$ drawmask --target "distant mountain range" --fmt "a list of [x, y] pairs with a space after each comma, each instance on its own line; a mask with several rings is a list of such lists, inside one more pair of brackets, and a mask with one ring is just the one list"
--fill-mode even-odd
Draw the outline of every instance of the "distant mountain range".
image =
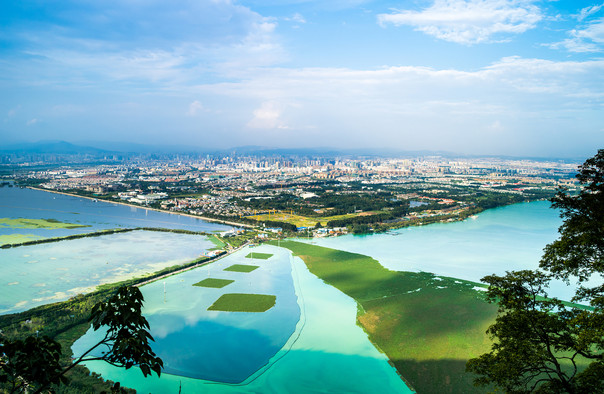
[[402, 156], [411, 157], [436, 155], [441, 156], [461, 156], [448, 152], [412, 151], [405, 152], [387, 149], [338, 149], [327, 147], [305, 148], [281, 148], [258, 146], [246, 146], [215, 150], [199, 148], [189, 146], [161, 145], [152, 145], [132, 143], [108, 142], [101, 142], [91, 141], [80, 144], [75, 144], [64, 141], [40, 141], [32, 143], [23, 143], [0, 146], [0, 152], [7, 153], [36, 154], [81, 154], [98, 155], [121, 154], [208, 154], [224, 156], [228, 155], [247, 156], [302, 156], [323, 157], [346, 156], [366, 156], [385, 157]]
[[[319, 157], [323, 158], [344, 157], [361, 157], [372, 158], [387, 157], [408, 158], [434, 156], [449, 158], [464, 158], [495, 157], [507, 159], [529, 159], [538, 161], [553, 160], [561, 160], [557, 158], [518, 157], [486, 155], [468, 155], [442, 151], [405, 151], [393, 149], [338, 149], [330, 147], [300, 148], [281, 148], [257, 146], [246, 146], [215, 150], [189, 146], [167, 145], [156, 145], [120, 142], [111, 142], [89, 141], [78, 144], [62, 141], [40, 141], [31, 143], [22, 143], [0, 146], [0, 154], [14, 154], [18, 155], [35, 154], [80, 155], [86, 155], [98, 157], [105, 157], [111, 155], [147, 155], [151, 154], [168, 155], [184, 154], [189, 155], [240, 156], [272, 157], [276, 156], [289, 157]], [[574, 162], [571, 158], [563, 161]]]
[[76, 145], [63, 141], [39, 141], [41, 142], [29, 143], [23, 143], [0, 146], [0, 153], [27, 154], [61, 154], [70, 155], [79, 154], [100, 155], [112, 153], [111, 152], [98, 148], [87, 146]]

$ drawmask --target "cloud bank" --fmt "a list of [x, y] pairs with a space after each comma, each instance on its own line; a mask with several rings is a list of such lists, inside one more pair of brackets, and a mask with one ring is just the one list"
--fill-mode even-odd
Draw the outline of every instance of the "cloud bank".
[[378, 22], [384, 26], [391, 24], [397, 26], [407, 25], [412, 27], [416, 30], [445, 41], [468, 45], [492, 41], [497, 37], [506, 37], [512, 34], [519, 34], [534, 28], [543, 17], [539, 8], [534, 5], [535, 1], [529, 0], [435, 0], [431, 6], [420, 11], [402, 10], [396, 10], [388, 14], [378, 14]]

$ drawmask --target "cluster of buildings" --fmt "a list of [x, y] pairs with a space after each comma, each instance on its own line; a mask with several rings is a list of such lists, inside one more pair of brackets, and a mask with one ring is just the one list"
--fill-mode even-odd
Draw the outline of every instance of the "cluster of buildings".
[[[424, 185], [426, 189], [414, 197], [428, 199], [432, 195], [441, 201], [446, 191], [461, 186], [467, 186], [493, 192], [520, 194], [533, 188], [553, 191], [560, 187], [577, 187], [574, 177], [579, 163], [570, 163], [559, 161], [539, 161], [484, 158], [452, 159], [443, 157], [431, 156], [412, 158], [366, 158], [230, 157], [172, 161], [148, 161], [82, 166], [76, 169], [68, 166], [38, 170], [21, 170], [14, 178], [41, 180], [40, 186], [54, 190], [72, 191], [76, 190], [131, 203], [194, 214], [235, 218], [255, 215], [255, 211], [237, 203], [237, 199], [262, 198], [274, 198], [283, 193], [293, 194], [302, 199], [312, 200], [316, 195], [312, 190], [318, 182], [325, 180], [339, 186], [354, 185], [350, 193], [368, 193], [376, 185]], [[346, 189], [338, 192], [345, 195]]]
[[228, 197], [220, 196], [213, 196], [209, 194], [205, 194], [198, 197], [173, 198], [161, 201], [160, 208], [173, 211], [183, 211], [201, 216], [210, 214], [211, 215], [237, 217], [247, 216], [255, 214], [253, 210], [240, 206], [229, 201]]

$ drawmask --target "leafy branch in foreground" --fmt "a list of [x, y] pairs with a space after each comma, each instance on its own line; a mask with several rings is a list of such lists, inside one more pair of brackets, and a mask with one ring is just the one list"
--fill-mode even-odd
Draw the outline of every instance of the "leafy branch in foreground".
[[65, 366], [61, 365], [60, 358], [62, 353], [60, 344], [48, 337], [39, 338], [31, 336], [21, 340], [10, 340], [2, 338], [0, 342], [0, 381], [9, 392], [30, 392], [39, 393], [55, 385], [67, 383], [66, 373], [77, 365], [91, 361], [100, 360], [128, 369], [136, 365], [140, 368], [144, 376], [151, 375], [153, 370], [159, 377], [164, 363], [152, 350], [149, 344], [153, 339], [148, 331], [150, 327], [142, 312], [144, 298], [138, 287], [121, 287], [108, 301], [99, 303], [94, 306], [89, 319], [94, 330], [106, 330], [104, 337], [78, 358]]
[[[572, 196], [560, 191], [552, 200], [553, 206], [560, 209], [563, 223], [559, 230], [560, 238], [546, 247], [540, 265], [541, 271], [525, 271], [509, 272], [504, 276], [488, 276], [482, 279], [490, 285], [487, 294], [488, 301], [499, 303], [498, 316], [495, 323], [486, 331], [494, 341], [491, 352], [470, 360], [467, 364], [467, 370], [479, 375], [475, 380], [475, 384], [481, 386], [492, 385], [514, 393], [528, 392], [571, 393], [604, 392], [604, 286], [601, 281], [604, 270], [604, 150], [599, 150], [596, 156], [587, 160], [579, 169], [577, 177], [583, 188], [578, 195]], [[575, 280], [578, 286], [572, 301], [589, 303], [590, 307], [581, 307], [562, 302], [554, 298], [547, 298], [546, 288], [553, 279], [561, 279], [569, 285]], [[595, 278], [595, 286], [588, 281]]]
[[478, 385], [487, 385], [492, 384], [503, 389], [507, 392], [586, 392], [587, 387], [599, 388], [602, 382], [588, 382], [598, 367], [598, 363], [593, 364], [593, 370], [580, 368], [586, 359], [602, 361], [602, 349], [594, 345], [593, 339], [602, 336], [602, 325], [594, 325], [602, 316], [589, 309], [582, 309], [575, 306], [569, 306], [556, 299], [547, 298], [545, 288], [550, 278], [542, 272], [530, 271], [509, 272], [504, 276], [489, 276], [482, 279], [490, 285], [487, 295], [488, 302], [499, 302], [498, 316], [495, 323], [486, 332], [495, 340], [491, 352], [469, 361], [467, 365], [468, 370], [480, 375], [474, 382]]

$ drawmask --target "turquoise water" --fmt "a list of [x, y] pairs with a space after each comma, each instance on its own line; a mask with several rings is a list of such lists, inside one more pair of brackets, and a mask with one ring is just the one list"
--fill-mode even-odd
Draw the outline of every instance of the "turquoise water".
[[6, 249], [0, 249], [0, 314], [17, 312], [41, 305], [64, 300], [83, 292], [90, 291], [99, 284], [110, 283], [155, 272], [163, 268], [188, 262], [214, 246], [205, 236], [145, 231], [134, 231], [108, 235]]
[[[483, 276], [494, 274], [504, 275], [506, 271], [538, 268], [539, 263], [544, 247], [559, 237], [557, 230], [562, 223], [557, 210], [550, 209], [551, 203], [544, 201], [519, 204], [488, 210], [461, 222], [446, 223], [400, 229], [382, 234], [359, 236], [350, 235], [333, 238], [314, 239], [310, 241], [322, 246], [368, 255], [374, 258], [387, 268], [400, 271], [424, 271], [447, 276], [479, 282]], [[570, 300], [575, 288], [556, 281], [549, 290], [550, 295]]]
[[[300, 316], [288, 255], [281, 249], [271, 248], [274, 256], [266, 260], [245, 258], [246, 253], [236, 253], [209, 265], [152, 283], [141, 288], [145, 299], [145, 314], [151, 326], [151, 333], [156, 340], [153, 349], [164, 361], [165, 372], [182, 376], [233, 383], [240, 383], [269, 361], [284, 345], [294, 331]], [[277, 295], [275, 306], [263, 313], [254, 313], [206, 311], [210, 305], [224, 293], [248, 293]], [[192, 285], [206, 278], [230, 279], [235, 281], [221, 289], [200, 287]], [[249, 273], [223, 271], [234, 264], [251, 264], [260, 267]], [[84, 338], [77, 342], [73, 349], [88, 345], [88, 340], [94, 341], [94, 334], [89, 339]]]
[[155, 227], [209, 232], [218, 231], [226, 231], [232, 227], [208, 222], [192, 217], [161, 212], [135, 207], [101, 201], [95, 202], [89, 199], [30, 189], [2, 187], [0, 191], [0, 218], [17, 218], [54, 219], [63, 222], [72, 223], [90, 226], [76, 229], [24, 229], [0, 228], [0, 235], [17, 234], [30, 234], [42, 237], [54, 237], [85, 233], [106, 229], [140, 227]]
[[[167, 365], [161, 378], [143, 378], [141, 371], [116, 368], [101, 362], [90, 363], [91, 370], [141, 392], [199, 392], [222, 393], [257, 392], [267, 393], [300, 392], [410, 392], [383, 355], [369, 341], [366, 335], [356, 324], [356, 302], [309, 273], [304, 264], [286, 250], [262, 245], [253, 251], [275, 254], [268, 260], [251, 260], [244, 257], [250, 250], [243, 250], [212, 264], [144, 286], [145, 312], [156, 340], [153, 347]], [[485, 275], [519, 269], [536, 268], [544, 246], [557, 238], [557, 229], [561, 222], [556, 212], [544, 201], [489, 210], [467, 221], [396, 230], [386, 234], [317, 239], [312, 242], [329, 247], [370, 255], [389, 269], [408, 271], [427, 271], [442, 275], [477, 281]], [[265, 313], [245, 313], [206, 311], [221, 294], [231, 292], [273, 294], [277, 296], [277, 305]], [[121, 255], [132, 245], [145, 249], [141, 243], [129, 241], [116, 248], [109, 243], [82, 251], [79, 261], [96, 261], [114, 250]], [[57, 251], [42, 252], [42, 257], [20, 262], [32, 265], [40, 264], [43, 256], [49, 259], [64, 250], [65, 256], [73, 252], [68, 241], [40, 246], [56, 245]], [[192, 284], [208, 277], [236, 280], [222, 289], [193, 287]], [[228, 272], [223, 269], [235, 263], [260, 265], [253, 273]], [[76, 355], [94, 340], [94, 334], [89, 333], [73, 345]], [[551, 292], [563, 298], [572, 292], [564, 284], [556, 284]], [[46, 283], [41, 288], [52, 290], [61, 284], [30, 280], [28, 288], [39, 290], [33, 284]], [[190, 248], [182, 245], [173, 245], [167, 256]], [[19, 248], [1, 251], [19, 252], [27, 249]], [[168, 233], [154, 233], [161, 239]], [[0, 262], [4, 262], [7, 255], [0, 254]], [[159, 239], [152, 243], [161, 249]], [[130, 263], [124, 261], [113, 268]]]
[[[145, 315], [149, 319], [156, 342], [154, 349], [167, 365], [166, 372], [160, 377], [143, 378], [142, 373], [134, 368], [128, 371], [100, 362], [89, 363], [88, 367], [108, 379], [115, 380], [140, 392], [165, 393], [169, 392], [198, 393], [239, 393], [243, 392], [272, 393], [309, 393], [318, 392], [341, 393], [402, 393], [411, 392], [388, 363], [387, 358], [370, 343], [365, 333], [356, 324], [356, 302], [310, 274], [301, 260], [292, 257], [288, 250], [263, 245], [253, 251], [275, 254], [268, 260], [253, 260], [260, 268], [249, 274], [225, 272], [221, 269], [234, 263], [251, 263], [243, 257], [250, 251], [243, 250], [220, 261], [171, 278], [166, 284], [166, 302], [163, 301], [163, 283], [159, 282], [141, 288], [145, 297]], [[277, 295], [277, 306], [265, 313], [213, 312], [205, 310], [221, 294], [230, 292], [271, 293]], [[191, 288], [190, 284], [209, 276], [237, 280], [222, 289]], [[81, 353], [95, 337], [89, 334], [74, 344], [74, 353]], [[237, 384], [243, 370], [246, 374], [255, 367], [255, 371]], [[265, 362], [250, 356], [254, 352], [264, 356]], [[181, 370], [174, 365], [187, 365]], [[180, 340], [169, 341], [171, 335]], [[198, 323], [210, 321], [212, 325]], [[296, 298], [296, 307], [291, 303]], [[257, 277], [249, 276], [257, 272]], [[194, 379], [200, 376], [207, 379]]]
[[440, 223], [417, 227], [410, 227], [396, 230], [383, 234], [360, 236], [351, 235], [313, 240], [318, 245], [364, 254], [374, 257], [385, 267], [393, 270], [406, 271], [420, 270], [463, 279], [477, 281], [484, 276], [495, 272], [502, 273], [506, 270], [528, 269], [537, 268], [544, 246], [557, 238], [557, 229], [561, 223], [557, 211], [550, 208], [550, 202], [540, 201], [536, 202], [519, 204], [489, 210], [460, 222]]

